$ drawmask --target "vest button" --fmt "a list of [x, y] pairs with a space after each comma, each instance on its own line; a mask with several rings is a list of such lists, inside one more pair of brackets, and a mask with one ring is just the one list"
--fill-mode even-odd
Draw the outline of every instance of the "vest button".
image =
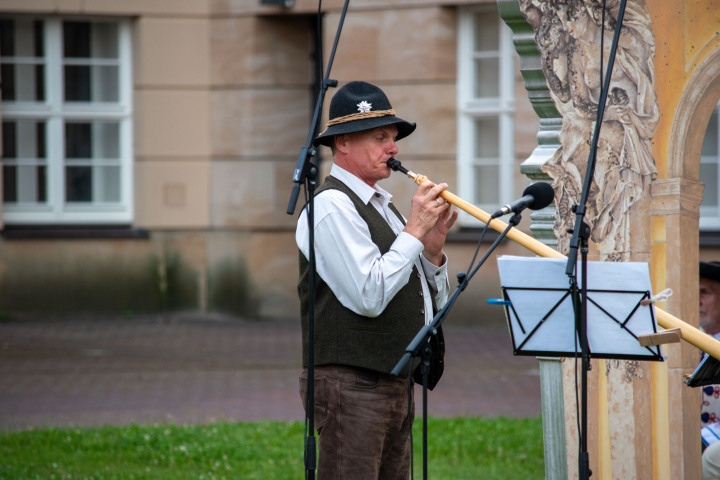
[[422, 297], [423, 297], [423, 292], [421, 291], [419, 291], [419, 296]]
[[423, 316], [425, 314], [425, 310], [423, 309], [422, 308], [420, 312]]

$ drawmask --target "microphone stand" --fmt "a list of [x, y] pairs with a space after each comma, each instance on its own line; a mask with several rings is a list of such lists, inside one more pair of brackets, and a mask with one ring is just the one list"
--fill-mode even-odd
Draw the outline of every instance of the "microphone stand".
[[[604, 79], [599, 101], [597, 115], [580, 202], [573, 207], [576, 218], [570, 245], [566, 270], [569, 280], [575, 317], [575, 326], [578, 333], [581, 352], [581, 407], [579, 427], [580, 442], [578, 460], [578, 474], [580, 480], [587, 480], [592, 474], [589, 465], [589, 457], [587, 447], [587, 373], [591, 368], [587, 332], [587, 280], [588, 242], [590, 235], [590, 227], [584, 222], [587, 200], [595, 168], [597, 149], [602, 121], [620, 33], [625, 10], [626, 0], [621, 0], [618, 16], [608, 63], [608, 68]], [[578, 288], [576, 273], [578, 250], [581, 254], [581, 284]]]
[[[413, 358], [420, 356], [422, 360], [420, 365], [423, 387], [422, 397], [423, 401], [423, 478], [427, 480], [427, 421], [428, 417], [427, 406], [428, 377], [430, 369], [430, 360], [432, 353], [431, 338], [437, 334], [439, 329], [461, 292], [465, 290], [471, 279], [506, 235], [509, 230], [517, 225], [521, 219], [520, 213], [516, 213], [509, 221], [507, 227], [496, 239], [478, 263], [467, 275], [462, 272], [457, 274], [459, 285], [442, 308], [437, 313], [431, 323], [423, 327], [407, 347], [405, 352], [392, 371], [392, 375], [399, 376], [402, 372], [411, 370]], [[488, 222], [485, 228], [487, 230]]]
[[[312, 159], [316, 153], [312, 145], [312, 141], [316, 134], [326, 92], [328, 88], [337, 86], [337, 80], [331, 80], [329, 76], [350, 0], [345, 0], [338, 26], [327, 68], [321, 84], [311, 124], [305, 145], [301, 150], [293, 177], [294, 185], [287, 209], [289, 216], [294, 214], [301, 185], [305, 185], [307, 200], [306, 209], [307, 213], [309, 254], [308, 259], [309, 268], [308, 281], [308, 331], [307, 390], [305, 410], [306, 414], [306, 427], [304, 449], [305, 477], [311, 479], [315, 478], [317, 452], [314, 422], [314, 360], [315, 340], [314, 313], [316, 290], [315, 282], [316, 268], [314, 241], [314, 199], [318, 170]], [[320, 58], [322, 58], [322, 42], [320, 39], [317, 46]], [[318, 15], [318, 22], [321, 14], [319, 4]], [[318, 36], [322, 30], [318, 28]]]

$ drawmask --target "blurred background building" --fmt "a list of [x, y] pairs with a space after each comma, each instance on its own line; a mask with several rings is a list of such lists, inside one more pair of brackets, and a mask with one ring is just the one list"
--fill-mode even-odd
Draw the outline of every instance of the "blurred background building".
[[[0, 236], [0, 318], [83, 316], [127, 316], [173, 312], [294, 320], [298, 315], [295, 222], [305, 198], [289, 205], [297, 159], [308, 137], [316, 100], [342, 15], [343, 0], [319, 2], [305, 0], [5, 0], [0, 3], [0, 117], [2, 121]], [[532, 29], [519, 14], [518, 0], [354, 0], [347, 13], [329, 77], [340, 83], [365, 79], [385, 89], [400, 117], [419, 123], [415, 134], [400, 142], [398, 159], [409, 169], [450, 185], [448, 190], [489, 213], [520, 196], [530, 181], [547, 179], [540, 168], [557, 147], [561, 122], [547, 88]], [[638, 213], [651, 226], [641, 258], [650, 260], [653, 287], [676, 289], [666, 307], [693, 325], [697, 325], [697, 260], [720, 260], [720, 33], [720, 12], [712, 0], [646, 0], [647, 10], [655, 49], [653, 77], [660, 115], [652, 146], [659, 175], [650, 188], [651, 200]], [[626, 383], [627, 364], [605, 364], [593, 370], [598, 383], [615, 374], [595, 397], [604, 407], [593, 421], [604, 428], [591, 459], [602, 462], [606, 472], [628, 468], [612, 478], [646, 478], [651, 469], [663, 478], [697, 477], [699, 396], [681, 382], [697, 363], [697, 349], [670, 345], [670, 361], [659, 367], [642, 365], [642, 373]], [[458, 301], [448, 321], [476, 325], [503, 322], [502, 312], [485, 301], [501, 293], [495, 260], [491, 257]], [[480, 222], [464, 212], [447, 243], [451, 276], [467, 270], [483, 228]], [[557, 412], [544, 411], [546, 464], [555, 451], [564, 464], [564, 445], [573, 445], [572, 413], [554, 402]], [[553, 207], [532, 214], [526, 212], [519, 228], [554, 246]], [[405, 213], [416, 185], [398, 172], [383, 183]], [[542, 360], [543, 406], [562, 385], [547, 382], [563, 374]], [[571, 4], [597, 8], [595, 1], [520, 1], [546, 11]], [[524, 247], [506, 240], [496, 254], [532, 255]], [[315, 157], [323, 177], [331, 164], [328, 149]], [[551, 436], [553, 424], [561, 433], [568, 424], [568, 440]], [[335, 90], [328, 89], [326, 107]]]
[[[0, 315], [131, 314], [169, 311], [215, 312], [250, 317], [297, 317], [297, 251], [294, 241], [295, 220], [305, 200], [300, 197], [294, 215], [287, 215], [294, 169], [307, 137], [319, 87], [337, 29], [343, 2], [323, 2], [323, 14], [317, 19], [317, 3], [304, 0], [277, 5], [265, 0], [144, 0], [140, 2], [28, 0], [0, 4], [0, 41], [2, 68], [2, 238], [0, 242]], [[418, 132], [400, 144], [399, 160], [411, 170], [450, 185], [450, 191], [491, 212], [518, 196], [529, 183], [517, 167], [535, 148], [538, 120], [525, 93], [509, 29], [501, 22], [496, 2], [417, 1], [352, 3], [346, 18], [330, 76], [341, 84], [358, 78], [376, 83], [387, 92], [400, 116], [418, 122]], [[479, 237], [480, 222], [466, 214], [451, 242], [452, 274], [465, 269]], [[475, 320], [482, 318], [486, 298], [500, 292], [493, 259], [483, 268], [471, 288], [488, 293], [459, 304]], [[386, 182], [404, 213], [416, 185], [399, 173]], [[325, 172], [331, 162], [329, 151], [320, 151], [316, 160]], [[323, 59], [315, 44], [318, 35], [323, 39]], [[523, 253], [524, 249], [505, 244], [502, 250]], [[335, 89], [328, 89], [326, 107]]]
[[[0, 267], [0, 316], [85, 314], [128, 315], [173, 311], [220, 313], [249, 317], [297, 317], [295, 221], [304, 201], [301, 195], [293, 215], [287, 215], [294, 171], [301, 148], [305, 145], [319, 88], [341, 18], [342, 0], [325, 1], [318, 19], [317, 2], [308, 0], [170, 0], [116, 1], [104, 0], [5, 0], [0, 6], [2, 155]], [[434, 0], [367, 0], [350, 4], [330, 75], [341, 84], [358, 78], [378, 84], [386, 91], [399, 115], [418, 123], [416, 134], [401, 142], [399, 158], [408, 169], [449, 185], [451, 192], [489, 212], [520, 196], [535, 172], [528, 161], [543, 140], [537, 104], [531, 105], [510, 29], [502, 22], [496, 1]], [[718, 109], [713, 110], [702, 151], [702, 175], [706, 193], [701, 209], [701, 244], [711, 244], [720, 228]], [[495, 262], [491, 257], [458, 303], [453, 321], [476, 322], [503, 318], [497, 307], [486, 307], [485, 300], [500, 293]], [[466, 270], [480, 236], [481, 222], [464, 213], [448, 244], [452, 275]], [[397, 172], [385, 184], [404, 213], [416, 185]], [[530, 254], [522, 247], [505, 241], [497, 253]], [[330, 165], [329, 150], [322, 149], [316, 159], [324, 173]], [[519, 227], [529, 233], [529, 211]], [[542, 211], [536, 224], [544, 238]], [[328, 89], [326, 107], [335, 89]]]

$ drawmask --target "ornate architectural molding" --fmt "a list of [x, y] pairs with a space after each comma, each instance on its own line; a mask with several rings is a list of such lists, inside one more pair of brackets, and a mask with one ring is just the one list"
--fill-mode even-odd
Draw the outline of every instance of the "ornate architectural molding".
[[678, 104], [669, 137], [667, 177], [676, 177], [698, 179], [701, 148], [708, 121], [716, 104], [713, 100], [720, 97], [720, 49], [711, 53], [696, 69], [688, 81]]
[[[543, 166], [553, 156], [560, 146], [559, 137], [562, 125], [562, 119], [555, 106], [542, 68], [541, 57], [535, 42], [535, 33], [522, 14], [518, 0], [498, 0], [499, 13], [504, 22], [510, 27], [513, 34], [513, 43], [520, 58], [520, 69], [531, 105], [540, 119], [537, 137], [538, 145], [520, 167], [521, 173], [535, 181], [551, 181], [550, 176], [543, 170]], [[552, 247], [557, 247], [557, 240], [553, 227], [556, 210], [554, 205], [530, 214], [531, 223], [530, 230], [535, 238]]]
[[651, 195], [652, 199], [650, 215], [655, 216], [681, 215], [697, 219], [699, 218], [699, 207], [702, 201], [704, 185], [700, 182], [679, 178], [672, 178], [670, 179], [659, 179], [654, 181], [651, 186]]
[[500, 15], [503, 20], [512, 30], [514, 46], [520, 57], [520, 68], [529, 99], [534, 110], [540, 118], [540, 123], [537, 136], [538, 146], [531, 155], [521, 166], [521, 172], [533, 180], [549, 180], [550, 178], [542, 169], [543, 165], [553, 156], [560, 145], [559, 137], [562, 124], [562, 120], [555, 106], [542, 66], [541, 56], [536, 44], [534, 30], [527, 22], [521, 11], [518, 0], [497, 0]]
[[[567, 250], [568, 229], [572, 228], [575, 220], [572, 208], [580, 199], [591, 151], [591, 137], [594, 131], [605, 65], [609, 57], [618, 13], [616, 4], [610, 5], [603, 14], [596, 3], [582, 0], [569, 0], [559, 3], [534, 0], [521, 0], [511, 7], [510, 2], [499, 2], [500, 13], [513, 30], [528, 90], [532, 89], [531, 102], [541, 118], [538, 147], [524, 167], [523, 173], [539, 176], [538, 168], [554, 180], [556, 207], [554, 230], [560, 251]], [[630, 232], [636, 216], [634, 210], [643, 208], [644, 201], [649, 195], [649, 185], [657, 174], [652, 149], [652, 139], [660, 116], [655, 94], [653, 60], [655, 49], [649, 15], [641, 0], [627, 6], [620, 36], [596, 154], [593, 183], [587, 202], [585, 219], [591, 229], [591, 238], [598, 246], [601, 258], [616, 259], [632, 250]], [[529, 27], [534, 32], [535, 52], [530, 46]], [[542, 74], [547, 81], [544, 90], [536, 78]], [[555, 113], [549, 109], [548, 96], [555, 103]], [[524, 24], [518, 17], [518, 12], [525, 20]], [[605, 48], [600, 52], [601, 40]]]

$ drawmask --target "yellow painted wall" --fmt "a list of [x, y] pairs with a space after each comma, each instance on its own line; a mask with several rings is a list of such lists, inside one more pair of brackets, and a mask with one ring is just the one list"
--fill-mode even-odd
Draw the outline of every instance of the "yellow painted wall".
[[[668, 0], [650, 0], [647, 6], [652, 19], [652, 26], [656, 41], [656, 55], [655, 62], [656, 82], [655, 86], [661, 113], [654, 144], [654, 154], [660, 178], [668, 178], [667, 155], [670, 134], [677, 109], [688, 82], [700, 64], [713, 52], [720, 48], [720, 6], [714, 0], [690, 0], [683, 2]], [[698, 165], [692, 165], [688, 160], [686, 168], [697, 175]]]
[[[718, 99], [717, 81], [708, 66], [720, 48], [720, 9], [716, 2], [709, 0], [648, 0], [647, 5], [651, 18], [656, 47], [655, 67], [656, 79], [655, 88], [661, 115], [654, 141], [654, 154], [658, 172], [658, 185], [674, 186], [678, 197], [668, 212], [655, 206], [652, 221], [651, 273], [654, 288], [657, 292], [669, 286], [676, 292], [666, 306], [661, 306], [693, 326], [698, 326], [697, 306], [698, 218], [702, 187], [699, 177], [700, 147], [710, 114]], [[684, 342], [666, 347], [667, 363], [652, 366], [652, 411], [653, 479], [701, 479], [699, 435], [699, 392], [682, 385], [682, 377], [697, 364], [698, 350]]]

